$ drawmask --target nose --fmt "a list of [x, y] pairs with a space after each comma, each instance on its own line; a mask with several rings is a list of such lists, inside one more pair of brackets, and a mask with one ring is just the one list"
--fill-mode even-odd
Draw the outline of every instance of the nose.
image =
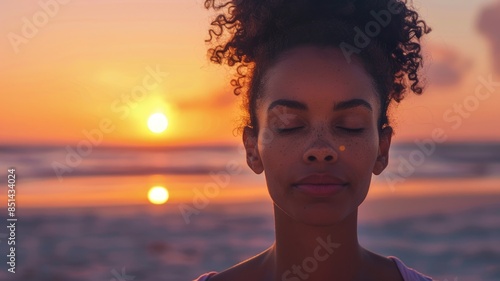
[[337, 152], [330, 146], [326, 145], [322, 145], [324, 146], [315, 146], [310, 148], [304, 153], [303, 158], [303, 159], [306, 163], [321, 162], [333, 163], [337, 160], [338, 156]]

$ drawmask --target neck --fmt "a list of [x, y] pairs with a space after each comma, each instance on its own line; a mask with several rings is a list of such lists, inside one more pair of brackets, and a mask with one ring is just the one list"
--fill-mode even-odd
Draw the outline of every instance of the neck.
[[334, 225], [324, 226], [314, 226], [295, 221], [278, 207], [274, 206], [275, 216], [276, 242], [271, 248], [271, 256], [274, 261], [274, 280], [295, 281], [306, 280], [310, 281], [323, 280], [357, 280], [362, 273], [359, 269], [363, 267], [364, 249], [360, 247], [357, 237], [357, 210], [352, 213]]

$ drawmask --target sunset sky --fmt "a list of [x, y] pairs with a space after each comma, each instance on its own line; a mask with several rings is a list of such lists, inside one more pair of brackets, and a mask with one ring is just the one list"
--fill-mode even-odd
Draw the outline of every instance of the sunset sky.
[[[228, 69], [210, 63], [206, 57], [205, 41], [211, 14], [203, 8], [203, 0], [148, 0], [138, 1], [88, 0], [66, 0], [64, 5], [52, 0], [30, 1], [0, 1], [0, 85], [1, 89], [0, 116], [0, 144], [73, 144], [104, 127], [109, 131], [102, 133], [102, 143], [108, 145], [161, 145], [231, 143], [240, 142], [240, 138], [232, 135], [237, 123], [239, 99], [232, 94]], [[471, 1], [459, 0], [420, 0], [413, 2], [433, 31], [425, 42], [428, 87], [423, 96], [407, 98], [397, 109], [395, 122], [396, 134], [395, 141], [413, 141], [419, 138], [429, 138], [435, 128], [442, 128], [450, 141], [478, 140], [499, 141], [500, 69], [500, 1], [485, 0]], [[147, 120], [150, 115], [161, 111], [168, 117], [169, 127], [164, 133], [154, 134], [148, 130]], [[495, 81], [491, 87], [483, 87], [484, 100], [478, 100], [473, 94], [482, 81]], [[134, 100], [132, 94], [142, 87], [150, 87], [139, 100]], [[461, 116], [455, 109], [464, 104], [464, 112]], [[53, 3], [44, 9], [40, 3]]]

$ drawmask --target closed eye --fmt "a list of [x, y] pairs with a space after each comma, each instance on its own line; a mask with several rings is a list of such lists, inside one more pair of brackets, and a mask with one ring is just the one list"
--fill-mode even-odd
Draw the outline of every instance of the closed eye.
[[360, 133], [364, 131], [364, 128], [354, 128], [342, 127], [338, 126], [337, 128], [344, 131], [351, 133]]
[[283, 133], [292, 132], [296, 130], [298, 130], [304, 128], [304, 126], [299, 126], [301, 127], [285, 128], [277, 128], [278, 133]]

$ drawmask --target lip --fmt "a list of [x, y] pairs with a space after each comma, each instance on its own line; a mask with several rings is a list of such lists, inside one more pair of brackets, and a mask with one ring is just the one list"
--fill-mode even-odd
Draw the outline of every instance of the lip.
[[339, 178], [326, 174], [312, 174], [300, 179], [300, 180], [293, 184], [296, 189], [304, 194], [316, 197], [322, 197], [331, 196], [340, 192], [345, 189], [348, 184], [347, 182]]

